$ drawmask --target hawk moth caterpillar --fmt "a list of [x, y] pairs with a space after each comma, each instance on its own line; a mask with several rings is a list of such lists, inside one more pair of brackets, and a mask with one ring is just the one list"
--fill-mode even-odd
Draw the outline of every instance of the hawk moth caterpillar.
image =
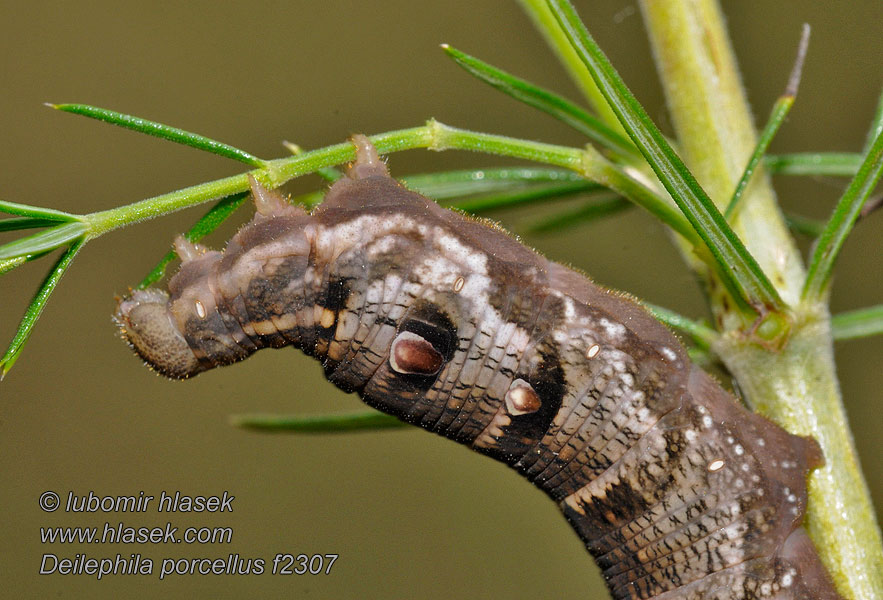
[[682, 345], [669, 330], [628, 297], [597, 286], [587, 278], [532, 251], [495, 226], [449, 211], [393, 180], [367, 137], [353, 136], [358, 158], [311, 215], [251, 180], [257, 212], [220, 253], [176, 239], [182, 266], [169, 283], [169, 294], [155, 289], [140, 290], [120, 301], [115, 318], [126, 340], [151, 367], [170, 378], [184, 378], [243, 359], [260, 348], [293, 345], [321, 361], [328, 380], [378, 409], [469, 446], [511, 466], [554, 499], [600, 567], [615, 599], [839, 599], [801, 523], [806, 506], [806, 473], [823, 459], [815, 441], [792, 435], [745, 408], [688, 359]]

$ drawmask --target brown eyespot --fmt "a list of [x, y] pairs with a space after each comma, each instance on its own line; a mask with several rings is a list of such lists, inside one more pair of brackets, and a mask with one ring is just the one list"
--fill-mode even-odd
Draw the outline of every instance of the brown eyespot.
[[392, 343], [389, 360], [392, 369], [398, 373], [407, 374], [431, 375], [438, 372], [444, 361], [444, 357], [429, 341], [414, 333], [407, 331], [402, 331]]
[[514, 380], [505, 396], [506, 409], [511, 415], [516, 416], [533, 413], [537, 411], [541, 407], [542, 403], [537, 393], [529, 383], [520, 378]]

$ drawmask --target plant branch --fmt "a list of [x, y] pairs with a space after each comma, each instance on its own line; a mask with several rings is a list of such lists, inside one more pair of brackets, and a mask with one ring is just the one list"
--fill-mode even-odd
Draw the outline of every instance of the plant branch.
[[[726, 319], [720, 306], [714, 307], [724, 331], [712, 347], [738, 381], [747, 398], [761, 412], [797, 435], [812, 435], [820, 442], [827, 463], [810, 475], [807, 527], [840, 592], [849, 599], [883, 598], [883, 562], [879, 532], [849, 432], [840, 398], [833, 358], [830, 322], [826, 307], [820, 302], [800, 302], [804, 276], [799, 255], [785, 226], [767, 178], [757, 178], [747, 192], [733, 225], [793, 311], [792, 334], [784, 348], [765, 347], [751, 342], [736, 329], [738, 325]], [[642, 0], [641, 4], [651, 37], [683, 156], [714, 201], [726, 203], [755, 145], [755, 134], [718, 6], [713, 0]]]

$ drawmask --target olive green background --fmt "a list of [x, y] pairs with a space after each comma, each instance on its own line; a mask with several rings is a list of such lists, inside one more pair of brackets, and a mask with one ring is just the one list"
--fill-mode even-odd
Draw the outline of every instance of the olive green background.
[[[229, 426], [230, 414], [259, 411], [311, 413], [360, 409], [360, 402], [324, 382], [318, 365], [291, 349], [263, 352], [243, 363], [176, 384], [149, 373], [117, 337], [110, 321], [114, 297], [139, 280], [199, 213], [196, 209], [105, 236], [85, 248], [55, 293], [18, 363], [0, 387], [0, 438], [3, 596], [24, 598], [277, 597], [316, 598], [605, 597], [596, 568], [552, 503], [508, 469], [443, 439], [415, 430], [329, 436], [258, 435]], [[0, 7], [0, 165], [0, 198], [83, 213], [108, 208], [245, 170], [235, 162], [45, 108], [43, 102], [86, 102], [157, 120], [209, 135], [264, 157], [284, 156], [283, 139], [312, 148], [342, 141], [353, 132], [374, 133], [418, 125], [431, 117], [458, 126], [578, 146], [584, 141], [567, 127], [480, 84], [453, 65], [437, 47], [443, 41], [576, 99], [578, 95], [515, 3], [493, 0], [441, 2], [340, 2], [12, 3]], [[724, 1], [749, 100], [761, 121], [784, 86], [803, 21], [814, 29], [799, 99], [772, 150], [859, 150], [881, 86], [880, 0], [812, 2]], [[657, 222], [634, 210], [623, 216], [549, 236], [524, 235], [527, 242], [559, 260], [572, 262], [601, 282], [693, 316], [705, 315], [701, 293]], [[340, 554], [328, 576], [139, 576], [37, 575], [42, 554], [165, 557], [272, 557], [278, 552]], [[878, 507], [883, 501], [883, 469], [880, 458], [883, 339], [838, 343], [837, 360], [856, 440]], [[671, 132], [636, 5], [626, 1], [581, 1], [579, 12], [632, 89], [665, 131]], [[233, 514], [44, 514], [37, 499], [45, 490], [103, 495], [171, 492], [236, 495]], [[40, 545], [39, 527], [117, 524], [230, 527], [233, 543], [221, 545]], [[860, 225], [842, 252], [832, 293], [834, 311], [880, 303], [883, 298], [881, 214]], [[0, 279], [0, 341], [7, 342], [50, 261], [43, 258]], [[776, 179], [782, 203], [800, 213], [823, 218], [839, 195], [844, 179]], [[481, 155], [412, 151], [389, 157], [393, 175], [513, 162]], [[523, 234], [532, 211], [495, 214], [508, 227]], [[294, 193], [324, 185], [313, 176], [288, 187]], [[235, 225], [209, 242], [219, 248]]]

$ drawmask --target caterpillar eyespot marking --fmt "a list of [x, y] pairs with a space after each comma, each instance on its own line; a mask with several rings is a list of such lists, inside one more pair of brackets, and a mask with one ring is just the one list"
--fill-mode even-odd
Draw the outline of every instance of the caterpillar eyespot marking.
[[322, 361], [327, 378], [342, 389], [357, 392], [367, 404], [457, 441], [508, 464], [553, 498], [600, 566], [614, 599], [823, 600], [839, 598], [801, 524], [806, 504], [806, 473], [822, 461], [816, 442], [795, 436], [745, 409], [689, 359], [677, 339], [635, 302], [533, 252], [497, 228], [444, 209], [395, 182], [365, 136], [353, 137], [358, 158], [310, 215], [252, 180], [257, 212], [220, 253], [179, 243], [183, 266], [169, 283], [169, 292], [139, 290], [119, 303], [116, 318], [127, 341], [152, 368], [169, 377], [184, 378], [243, 359], [261, 348], [293, 345]]

